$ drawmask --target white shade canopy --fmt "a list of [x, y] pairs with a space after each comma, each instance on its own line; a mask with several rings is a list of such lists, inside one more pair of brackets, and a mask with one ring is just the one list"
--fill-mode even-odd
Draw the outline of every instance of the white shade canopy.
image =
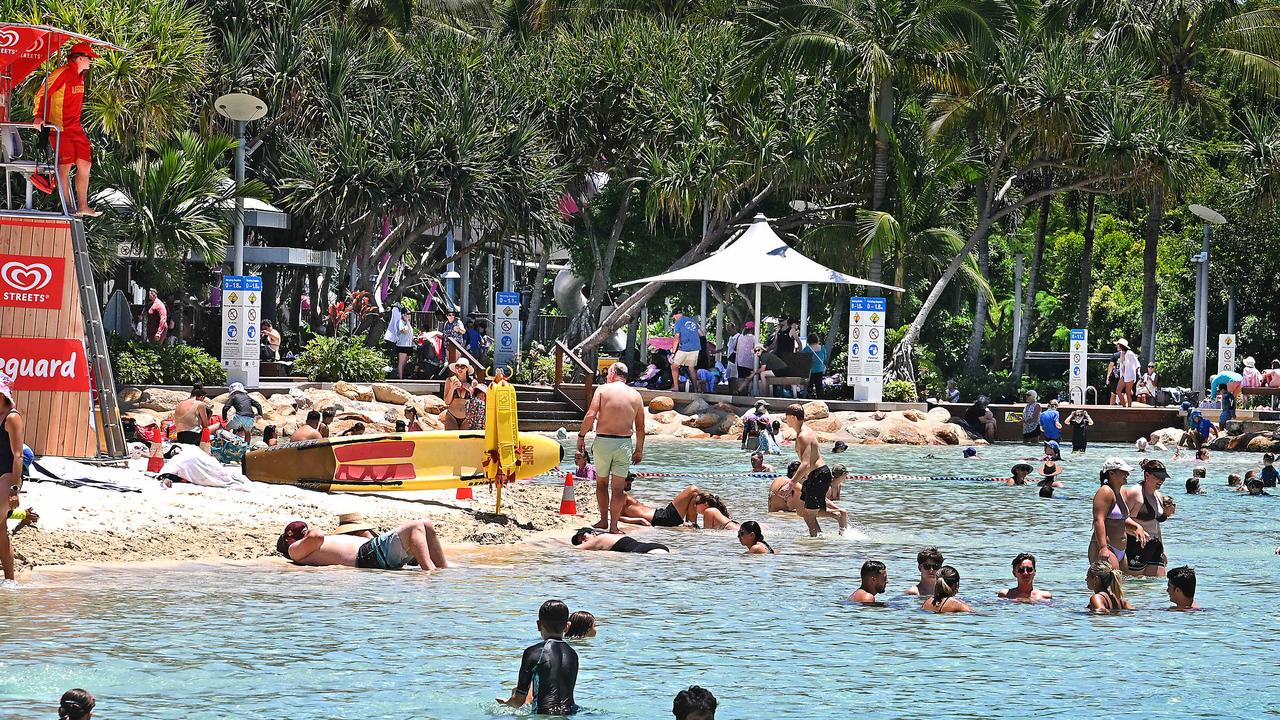
[[756, 214], [752, 225], [733, 242], [697, 263], [664, 274], [617, 284], [615, 287], [654, 282], [700, 281], [721, 282], [739, 285], [756, 284], [778, 286], [802, 284], [837, 284], [871, 286], [901, 292], [902, 288], [874, 282], [832, 270], [809, 258], [790, 246], [776, 234], [763, 214]]

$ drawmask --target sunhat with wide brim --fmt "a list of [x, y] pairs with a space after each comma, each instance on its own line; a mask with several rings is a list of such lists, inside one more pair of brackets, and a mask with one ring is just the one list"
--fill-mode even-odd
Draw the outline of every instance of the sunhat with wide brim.
[[1120, 470], [1129, 473], [1133, 472], [1133, 467], [1121, 458], [1117, 457], [1108, 457], [1103, 463], [1100, 469], [1101, 473], [1107, 473], [1113, 470]]
[[374, 526], [365, 522], [362, 513], [358, 512], [339, 514], [339, 526], [334, 530], [333, 534], [337, 535], [376, 530]]
[[1114, 344], [1120, 346], [1126, 349], [1126, 350], [1130, 349], [1129, 343], [1127, 339], [1123, 338], [1120, 338], [1112, 342]]
[[1256, 366], [1256, 359], [1250, 356], [1245, 358], [1243, 362], [1244, 366], [1252, 368]]
[[464, 357], [460, 357], [449, 365], [450, 369], [455, 369], [459, 367], [464, 367], [469, 370], [471, 369], [471, 364], [469, 360]]

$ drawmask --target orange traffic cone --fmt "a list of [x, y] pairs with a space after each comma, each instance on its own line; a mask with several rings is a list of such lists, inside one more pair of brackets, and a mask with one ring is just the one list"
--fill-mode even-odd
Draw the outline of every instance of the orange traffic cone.
[[473, 500], [473, 495], [472, 488], [468, 486], [469, 487], [461, 487], [456, 490], [456, 500]]
[[574, 477], [572, 473], [566, 473], [563, 493], [559, 511], [559, 515], [578, 515], [578, 512], [573, 488], [574, 484]]

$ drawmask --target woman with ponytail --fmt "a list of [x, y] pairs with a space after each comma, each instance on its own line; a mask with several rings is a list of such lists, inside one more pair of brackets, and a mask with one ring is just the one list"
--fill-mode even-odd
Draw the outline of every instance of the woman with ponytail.
[[971, 612], [972, 608], [966, 603], [957, 597], [960, 583], [960, 575], [954, 567], [945, 564], [938, 570], [934, 587], [934, 594], [924, 604], [923, 609], [930, 612], [939, 613], [952, 613]]
[[747, 550], [748, 554], [776, 554], [776, 552], [764, 539], [762, 531], [757, 521], [745, 521], [737, 532], [739, 541]]
[[59, 720], [91, 720], [96, 701], [95, 697], [86, 690], [77, 688], [66, 691], [61, 698], [58, 713]]
[[1089, 611], [1097, 613], [1111, 613], [1123, 610], [1134, 610], [1133, 606], [1125, 599], [1122, 582], [1122, 572], [1104, 561], [1093, 562], [1089, 569], [1086, 578], [1089, 589], [1094, 593], [1091, 597], [1089, 603]]

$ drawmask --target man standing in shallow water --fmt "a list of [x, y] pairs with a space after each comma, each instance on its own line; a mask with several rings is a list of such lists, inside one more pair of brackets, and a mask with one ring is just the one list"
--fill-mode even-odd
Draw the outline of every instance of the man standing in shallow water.
[[597, 471], [596, 495], [601, 517], [594, 527], [607, 529], [609, 533], [620, 534], [619, 522], [626, 499], [626, 479], [632, 464], [638, 464], [642, 460], [645, 436], [643, 400], [637, 391], [626, 385], [627, 367], [621, 363], [613, 363], [607, 371], [607, 382], [596, 390], [579, 432], [577, 450], [586, 453], [586, 436], [594, 427], [597, 435], [591, 447]]
[[790, 404], [786, 410], [786, 422], [796, 433], [795, 445], [800, 464], [793, 477], [793, 483], [800, 484], [803, 506], [797, 511], [805, 521], [811, 537], [817, 537], [821, 530], [817, 520], [817, 513], [827, 509], [827, 495], [832, 483], [833, 476], [822, 457], [816, 435], [813, 430], [804, 425], [804, 408], [798, 404]]
[[1012, 562], [1012, 571], [1017, 583], [1015, 587], [998, 592], [998, 597], [1016, 601], [1029, 602], [1052, 601], [1052, 593], [1034, 588], [1034, 580], [1036, 572], [1036, 560], [1033, 554], [1027, 553], [1019, 553]]

